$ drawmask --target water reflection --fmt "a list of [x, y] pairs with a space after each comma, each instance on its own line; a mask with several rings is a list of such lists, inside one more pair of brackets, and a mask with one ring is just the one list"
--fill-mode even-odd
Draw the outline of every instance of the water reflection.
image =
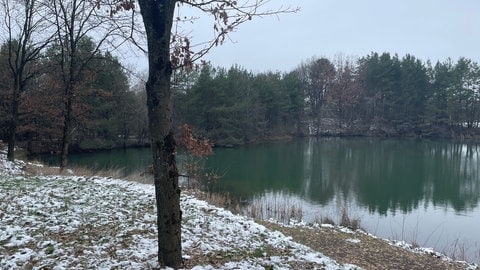
[[[466, 259], [479, 263], [480, 257], [478, 226], [480, 219], [479, 199], [480, 193], [480, 174], [479, 145], [474, 144], [424, 140], [404, 140], [356, 138], [313, 138], [285, 143], [233, 149], [220, 149], [208, 162], [212, 167], [225, 168], [226, 176], [219, 181], [218, 191], [224, 191], [250, 201], [257, 211], [266, 216], [298, 212], [294, 209], [302, 208], [302, 219], [308, 222], [317, 221], [326, 216], [338, 221], [340, 211], [347, 207], [354, 218], [360, 218], [362, 227], [371, 233], [386, 238], [408, 241], [431, 247], [451, 255], [462, 252]], [[284, 208], [286, 212], [277, 211]]]
[[427, 171], [425, 179], [428, 189], [425, 190], [426, 198], [433, 202], [434, 205], [441, 205], [450, 206], [459, 211], [466, 211], [475, 208], [478, 204], [478, 198], [480, 189], [479, 182], [479, 176], [480, 166], [478, 158], [479, 145], [457, 144], [439, 144], [435, 147], [429, 148], [426, 156], [427, 160]]
[[295, 194], [318, 205], [326, 205], [335, 198], [355, 198], [359, 205], [382, 215], [398, 212], [407, 213], [427, 203], [431, 203], [435, 206], [452, 207], [456, 212], [470, 211], [478, 206], [478, 197], [480, 193], [480, 180], [479, 146], [475, 144], [455, 143], [440, 141], [412, 140], [348, 139], [333, 138], [321, 139], [312, 138], [281, 144], [274, 144], [238, 149], [221, 149], [208, 161], [209, 167], [222, 168], [227, 173], [217, 188], [221, 191], [225, 190], [244, 198], [252, 198], [266, 190], [283, 191]]

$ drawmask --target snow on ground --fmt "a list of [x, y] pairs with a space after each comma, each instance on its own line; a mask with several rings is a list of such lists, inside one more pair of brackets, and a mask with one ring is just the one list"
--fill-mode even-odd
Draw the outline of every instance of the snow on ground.
[[[151, 185], [145, 185], [107, 178], [95, 177], [90, 178], [80, 177], [46, 176], [30, 177], [18, 176], [17, 165], [2, 161], [0, 170], [9, 172], [0, 174], [0, 269], [146, 269], [157, 268], [156, 256], [157, 246], [156, 237], [154, 191]], [[323, 255], [293, 241], [279, 232], [269, 230], [247, 218], [235, 215], [228, 211], [213, 206], [187, 195], [181, 195], [181, 205], [183, 214], [182, 235], [183, 254], [187, 265], [194, 269], [263, 269], [267, 268], [282, 269], [307, 268], [316, 269], [359, 269], [352, 265], [340, 265], [333, 260]], [[188, 262], [207, 262], [200, 266]]]
[[[8, 153], [4, 150], [0, 148], [0, 176], [22, 175], [23, 173], [22, 169], [25, 165], [24, 161], [18, 160], [14, 162], [7, 161], [6, 154]], [[0, 147], [1, 145], [1, 140], [0, 142]]]

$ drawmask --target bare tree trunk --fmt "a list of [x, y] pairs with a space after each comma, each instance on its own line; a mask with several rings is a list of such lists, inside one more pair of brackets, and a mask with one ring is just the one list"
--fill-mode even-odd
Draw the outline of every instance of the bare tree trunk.
[[8, 148], [7, 151], [7, 159], [14, 162], [15, 156], [16, 133], [17, 132], [18, 120], [20, 97], [20, 80], [17, 76], [14, 80], [13, 93], [12, 97], [11, 116], [9, 126]]
[[76, 88], [76, 77], [75, 68], [77, 65], [77, 44], [73, 36], [73, 32], [70, 32], [69, 44], [68, 67], [68, 75], [64, 91], [64, 125], [62, 139], [62, 144], [60, 160], [60, 169], [62, 170], [66, 168], [68, 160], [68, 153], [72, 135], [73, 131], [72, 129], [73, 107], [73, 99], [75, 94]]
[[72, 129], [72, 95], [73, 89], [66, 89], [64, 96], [65, 101], [64, 106], [64, 124], [62, 138], [62, 144], [60, 158], [60, 167], [62, 170], [67, 167], [68, 159], [68, 153], [71, 139]]
[[149, 126], [153, 156], [155, 190], [156, 196], [158, 239], [158, 260], [161, 266], [180, 267], [182, 263], [181, 252], [181, 227], [180, 190], [178, 184], [178, 171], [176, 166], [175, 153], [176, 144], [172, 130], [172, 112], [170, 79], [172, 72], [172, 66], [170, 60], [170, 37], [176, 0], [140, 0], [139, 2], [147, 35], [149, 58], [149, 77], [146, 84]]

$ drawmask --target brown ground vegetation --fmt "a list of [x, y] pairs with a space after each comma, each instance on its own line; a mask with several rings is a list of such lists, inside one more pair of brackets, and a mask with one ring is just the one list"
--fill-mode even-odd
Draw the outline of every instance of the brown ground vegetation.
[[[470, 265], [460, 262], [449, 261], [435, 253], [418, 253], [393, 245], [384, 239], [376, 238], [364, 233], [348, 233], [334, 228], [324, 227], [294, 227], [284, 226], [274, 223], [262, 221], [260, 223], [271, 229], [279, 231], [288, 236], [292, 237], [294, 241], [298, 242], [318, 251], [342, 264], [354, 264], [366, 269], [395, 269], [399, 270], [404, 269], [408, 270], [443, 269], [467, 269]], [[472, 267], [471, 269], [479, 269], [479, 267]]]

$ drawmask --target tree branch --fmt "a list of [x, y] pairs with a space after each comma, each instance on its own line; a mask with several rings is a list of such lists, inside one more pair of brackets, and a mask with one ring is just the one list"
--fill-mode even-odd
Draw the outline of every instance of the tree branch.
[[[187, 35], [182, 35], [179, 24], [186, 22], [192, 22], [195, 18], [181, 20], [179, 15], [175, 21], [174, 31], [172, 34], [171, 51], [172, 49], [172, 62], [175, 68], [180, 69], [186, 68], [188, 69], [192, 67], [193, 63], [199, 60], [215, 47], [223, 44], [227, 39], [231, 40], [229, 34], [234, 31], [241, 25], [257, 17], [274, 16], [287, 13], [295, 13], [299, 11], [298, 7], [292, 8], [291, 6], [285, 7], [282, 6], [277, 9], [263, 9], [272, 0], [257, 0], [253, 1], [247, 0], [242, 1], [222, 0], [199, 1], [191, 0], [180, 0], [178, 7], [183, 4], [197, 9], [213, 17], [213, 23], [214, 35], [211, 40], [196, 44], [192, 46], [190, 43], [191, 38]], [[201, 47], [201, 48], [195, 51], [195, 47]]]

